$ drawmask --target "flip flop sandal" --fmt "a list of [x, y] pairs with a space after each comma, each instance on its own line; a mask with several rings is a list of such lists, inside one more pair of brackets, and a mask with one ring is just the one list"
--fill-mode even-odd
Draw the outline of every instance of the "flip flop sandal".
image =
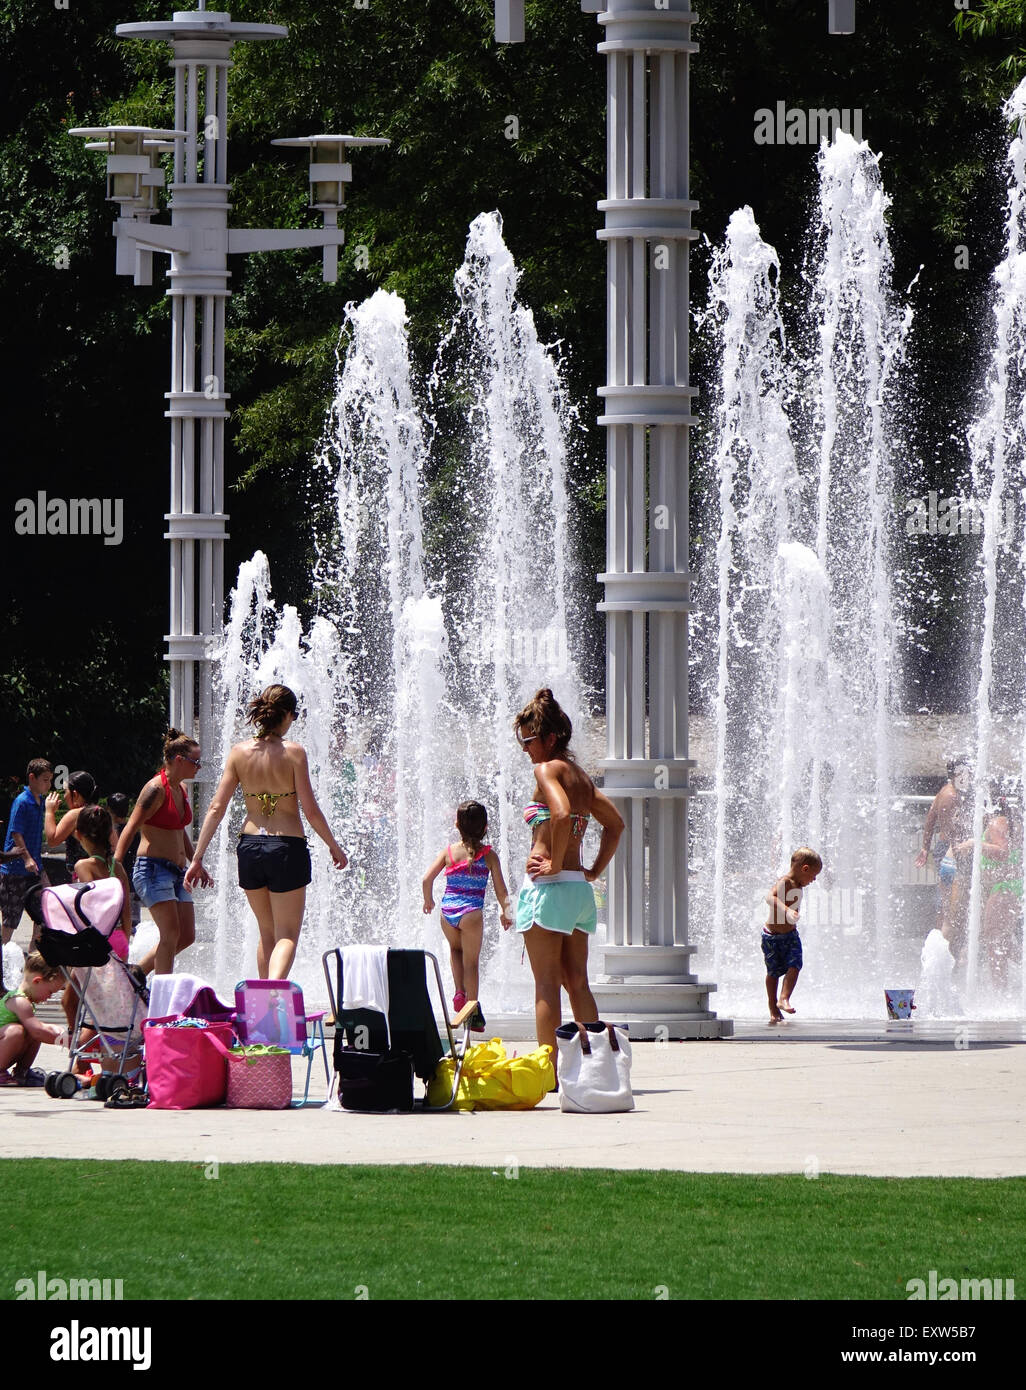
[[149, 1104], [148, 1094], [145, 1090], [134, 1088], [128, 1090], [119, 1089], [104, 1102], [105, 1108], [142, 1108]]

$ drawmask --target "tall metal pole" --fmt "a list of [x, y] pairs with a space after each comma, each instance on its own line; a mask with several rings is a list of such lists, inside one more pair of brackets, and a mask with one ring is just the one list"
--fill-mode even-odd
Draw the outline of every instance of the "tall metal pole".
[[609, 870], [609, 944], [604, 958], [608, 982], [595, 987], [604, 1016], [627, 1017], [635, 1036], [721, 1037], [734, 1028], [708, 1008], [714, 984], [703, 984], [689, 971], [688, 906], [688, 806], [692, 761], [688, 758], [689, 438], [695, 389], [689, 383], [689, 257], [695, 203], [689, 198], [689, 60], [697, 48], [690, 31], [697, 18], [685, 0], [667, 0], [646, 11], [633, 0], [609, 0], [598, 20], [606, 32], [598, 51], [607, 57], [607, 198], [598, 204], [606, 223], [597, 235], [607, 243], [607, 384], [601, 391], [607, 435], [607, 561], [601, 610], [607, 614], [607, 757], [603, 760], [604, 790], [621, 808], [627, 831]]
[[[703, 984], [689, 971], [688, 908], [688, 804], [692, 763], [688, 757], [689, 435], [694, 388], [689, 385], [689, 253], [695, 204], [689, 197], [689, 58], [697, 49], [690, 32], [697, 19], [686, 0], [655, 0], [646, 8], [637, 0], [581, 0], [582, 11], [596, 14], [606, 36], [597, 49], [607, 57], [607, 198], [598, 204], [606, 219], [598, 236], [607, 243], [607, 385], [601, 389], [607, 438], [607, 553], [603, 603], [607, 626], [606, 683], [607, 756], [601, 763], [604, 790], [624, 814], [626, 833], [610, 866], [605, 979], [593, 988], [602, 1016], [630, 1022], [633, 1037], [705, 1038], [730, 1036], [734, 1025], [709, 1010], [710, 983]], [[494, 0], [497, 40], [524, 40], [524, 0]]]
[[225, 545], [228, 538], [224, 493], [224, 428], [228, 416], [224, 366], [225, 301], [230, 293], [227, 152], [228, 107], [227, 82], [235, 42], [285, 38], [288, 31], [284, 26], [233, 24], [227, 14], [203, 10], [178, 13], [168, 22], [118, 25], [117, 36], [170, 42], [175, 80], [175, 128], [185, 135], [176, 141], [169, 208], [175, 236], [170, 246], [169, 296], [172, 304], [171, 383], [166, 414], [171, 423], [171, 483], [166, 538], [170, 544], [170, 618], [166, 657], [170, 664], [170, 722], [198, 736], [202, 745], [213, 736], [213, 661], [223, 618]]

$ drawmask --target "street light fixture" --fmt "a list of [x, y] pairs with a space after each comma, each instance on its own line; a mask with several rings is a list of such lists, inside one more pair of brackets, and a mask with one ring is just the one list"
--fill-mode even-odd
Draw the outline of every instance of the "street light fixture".
[[[324, 229], [337, 228], [338, 213], [344, 208], [346, 184], [352, 181], [352, 165], [345, 161], [346, 148], [386, 146], [391, 142], [386, 138], [320, 134], [307, 137], [285, 138], [272, 140], [272, 145], [310, 149], [309, 181], [310, 185], [309, 208], [322, 212]], [[326, 242], [323, 252], [323, 278], [325, 282], [334, 282], [337, 277], [337, 245], [342, 244], [341, 239], [337, 244]]]
[[[117, 243], [115, 274], [132, 275], [136, 285], [152, 285], [152, 250], [144, 245], [144, 229], [159, 208], [157, 193], [166, 183], [166, 174], [160, 162], [162, 154], [175, 151], [177, 141], [185, 138], [186, 132], [161, 130], [132, 126], [107, 126], [71, 129], [69, 135], [86, 138], [86, 149], [106, 153], [107, 201], [119, 204], [119, 218], [115, 228]], [[135, 236], [120, 235], [117, 228], [122, 224], [135, 223]]]
[[[108, 197], [118, 205], [116, 272], [133, 275], [136, 284], [151, 284], [153, 252], [170, 256], [168, 295], [172, 304], [171, 383], [166, 414], [171, 423], [171, 506], [166, 516], [171, 556], [170, 630], [167, 634], [171, 725], [197, 733], [204, 745], [213, 737], [213, 671], [224, 613], [224, 554], [228, 516], [224, 508], [224, 423], [228, 416], [224, 366], [225, 305], [230, 292], [229, 255], [295, 248], [323, 248], [324, 280], [337, 279], [337, 249], [345, 238], [336, 223], [351, 170], [344, 162], [345, 146], [385, 144], [383, 140], [343, 136], [319, 136], [275, 142], [311, 148], [311, 206], [324, 213], [322, 230], [229, 229], [227, 153], [228, 109], [227, 82], [235, 43], [284, 39], [289, 29], [273, 24], [233, 23], [230, 14], [205, 10], [206, 0], [198, 0], [198, 10], [175, 12], [171, 21], [122, 24], [115, 29], [119, 37], [169, 43], [175, 78], [175, 129], [166, 131], [137, 127], [82, 128], [71, 133], [97, 139], [90, 147], [107, 153]], [[165, 177], [160, 158], [173, 151], [174, 167], [169, 192], [170, 225], [152, 222]]]

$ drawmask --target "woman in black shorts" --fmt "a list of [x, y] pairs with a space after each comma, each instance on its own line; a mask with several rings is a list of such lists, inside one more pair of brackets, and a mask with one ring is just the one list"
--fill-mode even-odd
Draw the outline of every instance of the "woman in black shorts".
[[250, 703], [247, 716], [259, 731], [254, 738], [234, 746], [204, 821], [185, 880], [187, 889], [202, 879], [202, 858], [237, 789], [241, 785], [248, 813], [238, 844], [239, 879], [260, 928], [257, 961], [259, 978], [286, 979], [291, 971], [302, 924], [307, 886], [311, 880], [311, 864], [300, 809], [329, 849], [335, 867], [342, 870], [349, 861], [333, 837], [314, 795], [305, 752], [299, 744], [284, 739], [297, 714], [296, 696], [287, 686], [271, 685]]

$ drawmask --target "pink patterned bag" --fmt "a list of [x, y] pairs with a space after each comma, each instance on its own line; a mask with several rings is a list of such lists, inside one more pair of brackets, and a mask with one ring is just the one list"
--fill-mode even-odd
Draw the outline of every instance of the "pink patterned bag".
[[271, 1046], [252, 1046], [226, 1049], [228, 1075], [226, 1108], [283, 1109], [290, 1107], [292, 1095], [292, 1079], [291, 1056], [287, 1050]]

